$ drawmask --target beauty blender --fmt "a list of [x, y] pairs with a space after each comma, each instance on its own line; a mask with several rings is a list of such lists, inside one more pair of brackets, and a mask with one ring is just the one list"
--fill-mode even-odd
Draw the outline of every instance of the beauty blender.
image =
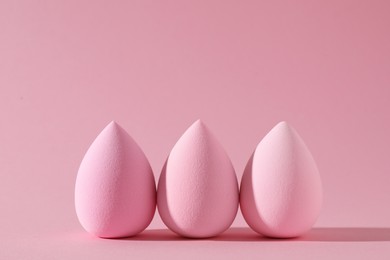
[[198, 120], [185, 132], [177, 142], [170, 153], [162, 171], [159, 181], [157, 193], [157, 203], [159, 212], [163, 221], [171, 230], [184, 237], [199, 238], [203, 238], [215, 236], [229, 228], [235, 217], [238, 209], [239, 201], [239, 192], [237, 179], [231, 162], [224, 149], [214, 136], [202, 122]]
[[243, 215], [249, 226], [255, 231], [266, 236], [278, 238], [286, 238], [300, 236], [310, 229], [319, 215], [322, 203], [322, 187], [319, 172], [315, 162], [310, 152], [296, 131], [285, 122], [281, 122], [274, 127], [263, 139], [258, 145], [251, 157], [247, 165], [242, 178], [240, 196], [240, 204]]
[[98, 136], [87, 151], [81, 163], [78, 173], [75, 188], [75, 207], [79, 221], [86, 231], [99, 237], [108, 238], [114, 238], [132, 236], [144, 230], [152, 220], [156, 206], [156, 193], [155, 182], [152, 170], [146, 157], [143, 152], [133, 139], [116, 122], [111, 122]]

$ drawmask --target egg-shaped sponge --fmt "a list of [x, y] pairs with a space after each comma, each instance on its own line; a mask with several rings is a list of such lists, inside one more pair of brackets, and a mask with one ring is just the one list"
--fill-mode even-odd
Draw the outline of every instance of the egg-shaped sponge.
[[147, 227], [153, 218], [156, 206], [156, 190], [154, 177], [149, 162], [141, 149], [125, 130], [116, 123], [112, 121], [97, 137], [87, 151], [80, 165], [75, 186], [75, 206], [78, 219], [85, 230], [99, 237], [110, 238], [133, 236], [142, 231]]
[[246, 166], [241, 182], [240, 197], [240, 204], [243, 215], [249, 226], [255, 231], [266, 236], [280, 238], [286, 238], [300, 236], [310, 229], [319, 215], [322, 203], [322, 185], [318, 169], [312, 155], [303, 141], [296, 131], [284, 121], [274, 127], [259, 143]]
[[194, 238], [203, 238], [215, 236], [229, 228], [235, 217], [238, 209], [239, 199], [239, 193], [238, 184], [234, 169], [230, 160], [224, 149], [204, 123], [198, 120], [185, 132], [177, 142], [171, 151], [163, 169], [158, 183], [157, 200], [158, 210], [163, 221], [171, 230], [182, 236]]

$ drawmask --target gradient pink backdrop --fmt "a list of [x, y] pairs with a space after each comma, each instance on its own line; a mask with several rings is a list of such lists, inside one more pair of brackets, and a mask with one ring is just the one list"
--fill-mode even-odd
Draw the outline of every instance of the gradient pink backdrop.
[[[76, 218], [73, 200], [74, 184], [79, 164], [86, 150], [97, 135], [111, 120], [115, 120], [125, 128], [141, 146], [149, 159], [157, 179], [166, 157], [178, 138], [194, 120], [201, 118], [217, 136], [229, 154], [240, 179], [247, 160], [261, 138], [279, 121], [286, 120], [297, 129], [313, 153], [322, 175], [325, 199], [322, 213], [316, 227], [390, 227], [390, 28], [390, 1], [147, 1], [5, 1], [0, 2], [0, 211], [1, 215], [0, 226], [5, 256], [12, 258], [24, 252], [21, 248], [34, 252], [46, 248], [49, 252], [38, 254], [37, 259], [48, 258], [59, 249], [82, 255], [83, 246], [74, 241], [85, 235]], [[389, 242], [369, 244], [369, 252], [390, 252]], [[149, 229], [165, 228], [157, 214]], [[349, 252], [361, 256], [361, 243], [356, 247], [350, 244]], [[247, 227], [240, 213], [233, 226]], [[332, 251], [322, 247], [316, 249], [337, 255], [343, 248]], [[294, 252], [308, 252], [303, 245]], [[66, 237], [68, 242], [52, 242]], [[98, 250], [94, 257], [105, 255]], [[105, 242], [97, 240], [97, 246]], [[146, 244], [145, 251], [150, 252]]]

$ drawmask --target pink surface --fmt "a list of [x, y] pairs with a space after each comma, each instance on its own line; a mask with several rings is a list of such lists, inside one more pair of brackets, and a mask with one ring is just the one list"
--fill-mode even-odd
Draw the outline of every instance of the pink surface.
[[302, 235], [310, 229], [319, 216], [322, 203], [322, 190], [321, 179], [314, 159], [303, 141], [296, 131], [285, 122], [280, 122], [261, 140], [248, 162], [243, 175], [240, 190], [240, 205], [244, 218], [252, 229], [259, 233], [270, 237], [283, 238], [294, 237]]
[[[287, 256], [291, 259], [338, 257], [389, 258], [389, 238], [371, 239], [371, 233], [386, 233], [390, 224], [390, 163], [389, 159], [390, 149], [390, 33], [389, 1], [378, 0], [282, 1], [64, 1], [2, 0], [0, 4], [0, 167], [0, 253], [3, 259], [66, 259], [87, 256], [96, 260], [141, 254], [162, 256], [182, 255], [208, 258], [241, 256], [247, 253], [253, 256]], [[324, 227], [329, 235], [327, 241], [272, 242], [262, 243], [237, 242], [137, 241], [92, 240], [79, 224], [74, 209], [74, 186], [79, 165], [87, 149], [101, 129], [114, 119], [127, 130], [145, 152], [157, 179], [171, 149], [188, 126], [201, 117], [218, 139], [231, 159], [239, 180], [249, 157], [262, 138], [278, 122], [286, 120], [300, 133], [315, 158], [323, 181], [324, 199], [323, 208], [314, 228]], [[346, 227], [356, 227], [349, 233], [353, 240], [337, 242]], [[149, 229], [165, 228], [157, 213]], [[233, 227], [248, 227], [239, 212]]]
[[142, 150], [126, 131], [115, 122], [108, 124], [90, 146], [81, 163], [76, 180], [75, 191], [75, 207], [78, 218], [82, 226], [90, 233], [100, 237], [111, 238], [133, 236], [144, 230], [152, 221], [156, 207], [156, 186], [152, 170], [149, 163]]
[[160, 176], [157, 193], [157, 201], [158, 211], [164, 223], [173, 231], [185, 237], [204, 238], [215, 236], [221, 233], [230, 227], [236, 216], [239, 204], [239, 189], [236, 174], [229, 158], [224, 149], [213, 134], [202, 121], [198, 120], [187, 129], [177, 142], [170, 153]]

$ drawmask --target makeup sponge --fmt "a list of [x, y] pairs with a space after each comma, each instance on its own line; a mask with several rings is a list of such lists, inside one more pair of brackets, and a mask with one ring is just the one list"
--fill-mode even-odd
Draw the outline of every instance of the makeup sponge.
[[98, 136], [87, 151], [82, 161], [78, 172], [75, 189], [75, 205], [78, 218], [85, 230], [97, 236], [105, 238], [112, 238], [132, 236], [144, 230], [152, 220], [156, 206], [156, 192], [154, 176], [148, 161], [141, 149], [131, 137], [116, 122], [111, 122]]
[[322, 187], [319, 173], [312, 155], [296, 131], [285, 122], [281, 122], [270, 131], [257, 146], [247, 165], [242, 178], [240, 197], [240, 204], [243, 215], [249, 226], [255, 231], [266, 236], [278, 238], [286, 238], [300, 236], [310, 229], [319, 215], [322, 203]]
[[184, 133], [173, 148], [163, 168], [159, 181], [157, 194], [157, 204], [160, 215], [164, 223], [173, 231], [182, 236], [194, 238], [202, 238], [216, 236], [229, 228], [235, 217], [238, 209], [239, 197], [238, 182], [231, 162], [225, 151], [214, 136], [202, 122], [198, 120]]

